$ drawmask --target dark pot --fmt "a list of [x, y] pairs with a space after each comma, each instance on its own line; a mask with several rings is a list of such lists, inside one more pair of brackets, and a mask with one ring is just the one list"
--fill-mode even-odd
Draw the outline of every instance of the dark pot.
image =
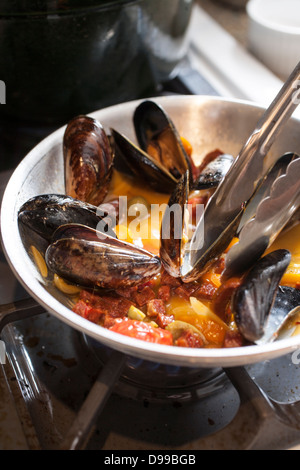
[[11, 118], [33, 123], [58, 125], [65, 122], [76, 114], [90, 112], [110, 105], [144, 96], [156, 89], [157, 83], [170, 77], [174, 69], [185, 53], [185, 41], [193, 0], [124, 0], [120, 1], [82, 0], [40, 0], [30, 1], [8, 0], [0, 3], [0, 78], [6, 84], [6, 104], [0, 107], [1, 118]]

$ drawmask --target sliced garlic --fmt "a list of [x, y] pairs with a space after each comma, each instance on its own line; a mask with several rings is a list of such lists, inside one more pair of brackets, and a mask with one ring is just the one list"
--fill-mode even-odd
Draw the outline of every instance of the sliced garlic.
[[37, 266], [39, 270], [41, 275], [45, 278], [48, 276], [48, 269], [45, 261], [43, 256], [40, 252], [36, 247], [32, 245], [30, 248], [31, 251], [34, 258], [35, 263]]
[[80, 293], [81, 289], [80, 287], [73, 285], [69, 284], [56, 274], [54, 274], [54, 285], [62, 292], [69, 295], [75, 295]]

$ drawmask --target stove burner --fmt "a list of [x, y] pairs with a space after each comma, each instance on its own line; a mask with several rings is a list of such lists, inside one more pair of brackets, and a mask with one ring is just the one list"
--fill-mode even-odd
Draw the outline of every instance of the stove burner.
[[[168, 365], [156, 363], [135, 357], [127, 356], [120, 378], [115, 387], [114, 392], [123, 397], [127, 397], [144, 402], [150, 402], [163, 403], [169, 400], [177, 403], [182, 402], [198, 400], [220, 391], [228, 380], [225, 374], [221, 368], [192, 368]], [[95, 356], [102, 366], [106, 364], [113, 352], [111, 349], [103, 345], [87, 335], [83, 335], [83, 341], [86, 346]]]
[[[140, 449], [180, 449], [195, 443], [196, 448], [270, 448], [269, 435], [276, 449], [280, 444], [272, 432], [266, 432], [265, 426], [275, 426], [277, 434], [282, 431], [281, 425], [282, 417], [277, 415], [269, 405], [267, 396], [262, 395], [245, 369], [242, 375], [242, 381], [236, 389], [232, 382], [235, 374], [228, 380], [219, 369], [206, 369], [202, 370], [171, 367], [139, 360], [107, 348], [76, 331], [47, 313], [40, 313], [30, 306], [29, 300], [23, 316], [22, 309], [1, 314], [5, 324], [1, 337], [7, 346], [7, 355], [12, 374], [7, 377], [7, 381], [19, 386], [19, 392], [23, 397], [22, 408], [27, 408], [26, 417], [22, 416], [23, 423], [31, 421], [41, 448], [51, 449], [129, 449], [132, 442], [139, 442]], [[270, 365], [269, 361], [252, 368], [252, 375], [256, 372], [258, 381], [273, 376], [272, 371], [282, 363], [282, 359]], [[299, 423], [288, 423], [297, 429], [289, 429], [290, 439], [298, 439]], [[297, 410], [292, 402], [289, 410]], [[117, 435], [117, 443], [109, 438]], [[21, 321], [15, 321], [22, 312]], [[28, 428], [32, 440], [32, 428]], [[285, 362], [282, 368], [287, 369]]]

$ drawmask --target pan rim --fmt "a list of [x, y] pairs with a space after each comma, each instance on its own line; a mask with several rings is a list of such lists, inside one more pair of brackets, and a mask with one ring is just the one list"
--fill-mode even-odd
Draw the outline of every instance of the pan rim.
[[[285, 339], [266, 345], [254, 345], [235, 348], [205, 349], [182, 348], [149, 343], [115, 333], [91, 322], [77, 315], [52, 296], [41, 284], [35, 275], [28, 275], [29, 259], [24, 263], [28, 256], [22, 244], [18, 231], [16, 220], [16, 187], [19, 194], [25, 181], [24, 176], [43, 158], [47, 155], [46, 149], [58, 143], [62, 136], [66, 126], [62, 126], [43, 140], [27, 154], [14, 171], [5, 189], [1, 207], [1, 235], [3, 250], [9, 264], [16, 277], [30, 295], [49, 312], [72, 327], [108, 346], [132, 356], [167, 364], [194, 367], [231, 366], [246, 365], [281, 356], [297, 350], [300, 346], [300, 337]], [[221, 101], [254, 108], [264, 111], [262, 106], [245, 100], [231, 99], [207, 96], [182, 96], [170, 96], [150, 98], [164, 105], [165, 103], [178, 105], [192, 101], [196, 106], [208, 101]], [[106, 113], [130, 112], [142, 100], [134, 100], [90, 113], [91, 116], [97, 117]]]

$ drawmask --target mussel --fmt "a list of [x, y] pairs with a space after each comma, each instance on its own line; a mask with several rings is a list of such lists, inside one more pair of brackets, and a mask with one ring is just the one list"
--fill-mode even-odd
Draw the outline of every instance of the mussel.
[[134, 126], [138, 142], [141, 149], [148, 153], [154, 160], [158, 162], [174, 176], [178, 181], [184, 173], [188, 170], [192, 179], [191, 164], [191, 160], [185, 150], [179, 134], [174, 124], [163, 108], [153, 101], [147, 100], [141, 103], [135, 110], [133, 117]]
[[72, 119], [69, 123], [64, 134], [63, 145], [65, 180], [65, 184], [66, 194], [73, 197], [97, 206], [102, 202], [107, 194], [112, 174], [113, 160], [113, 153], [108, 136], [100, 123], [95, 118], [80, 115]]
[[46, 194], [36, 196], [31, 198], [22, 205], [18, 214], [18, 220], [19, 224], [24, 226], [31, 230], [49, 242], [52, 240], [53, 234], [60, 226], [71, 223], [79, 223], [94, 228], [102, 226], [102, 231], [106, 231], [111, 236], [115, 236], [115, 232], [111, 229], [112, 221], [108, 213], [92, 205], [71, 197], [59, 194]]
[[147, 251], [128, 243], [98, 232], [88, 227], [76, 225], [68, 225], [60, 228], [53, 234], [53, 241], [47, 249], [45, 257], [47, 264], [51, 270], [68, 281], [83, 286], [93, 288], [97, 287], [115, 289], [136, 285], [151, 279], [160, 272], [161, 266], [160, 259]]
[[146, 100], [136, 107], [133, 118], [135, 132], [138, 143], [137, 145], [115, 129], [111, 129], [115, 152], [115, 165], [140, 179], [155, 190], [164, 193], [172, 193], [181, 177], [188, 171], [190, 190], [198, 190], [215, 188], [227, 173], [234, 159], [232, 155], [226, 155], [221, 151], [213, 151], [210, 160], [200, 165], [203, 171], [196, 167], [192, 157], [186, 151], [181, 138], [173, 122], [161, 106], [150, 100]]
[[205, 189], [216, 188], [220, 183], [226, 175], [230, 168], [235, 158], [231, 155], [221, 153], [206, 164], [203, 169], [193, 182], [192, 189], [195, 190], [201, 190]]
[[183, 246], [183, 240], [185, 225], [185, 209], [187, 204], [189, 191], [189, 172], [187, 171], [181, 178], [170, 198], [162, 220], [161, 228], [160, 251], [160, 257], [165, 270], [173, 277], [180, 277], [181, 273], [181, 269]]
[[175, 188], [178, 180], [160, 163], [152, 158], [145, 152], [136, 145], [125, 136], [114, 129], [111, 130], [115, 151], [115, 156], [117, 168], [122, 168], [122, 170], [135, 177], [154, 190], [158, 192], [170, 194]]
[[[288, 250], [276, 250], [261, 258], [249, 271], [245, 276], [242, 283], [236, 290], [233, 296], [232, 303], [232, 309], [234, 313], [236, 323], [243, 337], [252, 342], [259, 340], [263, 335], [265, 331], [265, 327], [275, 300], [277, 294], [280, 281], [289, 264], [292, 256]], [[300, 300], [300, 295], [297, 299]]]

